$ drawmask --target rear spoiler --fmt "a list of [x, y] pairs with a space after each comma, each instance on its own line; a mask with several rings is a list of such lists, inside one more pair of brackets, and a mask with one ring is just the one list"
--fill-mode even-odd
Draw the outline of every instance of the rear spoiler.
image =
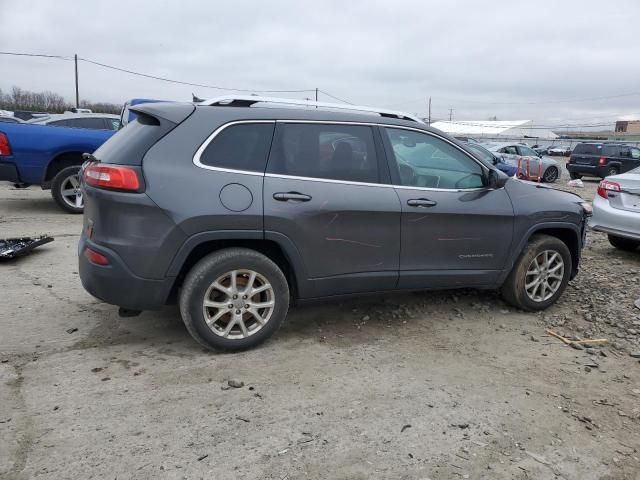
[[167, 121], [176, 125], [180, 123], [193, 113], [195, 106], [190, 103], [162, 102], [155, 103], [145, 103], [133, 106], [125, 104], [121, 116], [121, 122], [124, 127], [131, 119], [124, 115], [127, 112], [132, 112], [138, 115], [144, 115], [148, 120], [153, 119], [157, 122], [162, 123]]

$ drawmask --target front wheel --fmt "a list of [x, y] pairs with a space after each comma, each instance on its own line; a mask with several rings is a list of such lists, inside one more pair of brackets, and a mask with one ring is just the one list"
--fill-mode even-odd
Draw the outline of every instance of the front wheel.
[[61, 208], [70, 213], [79, 214], [83, 212], [84, 205], [82, 192], [80, 187], [79, 176], [80, 166], [69, 166], [59, 171], [52, 180], [51, 189], [52, 196], [56, 202]]
[[547, 183], [551, 183], [555, 182], [558, 178], [559, 174], [559, 172], [557, 168], [553, 166], [547, 168], [544, 173], [543, 176], [543, 181]]
[[635, 251], [640, 245], [640, 241], [611, 235], [608, 235], [608, 239], [611, 245], [618, 249], [625, 251]]
[[181, 289], [179, 302], [181, 315], [187, 329], [194, 339], [206, 348], [214, 350], [233, 351], [245, 350], [256, 346], [275, 333], [286, 316], [289, 308], [289, 290], [286, 278], [281, 270], [272, 260], [256, 251], [244, 248], [230, 248], [215, 252], [203, 258], [188, 273]]
[[535, 235], [529, 241], [502, 287], [501, 292], [505, 301], [518, 308], [529, 311], [537, 311], [545, 309], [556, 302], [566, 288], [572, 269], [572, 260], [570, 252], [566, 244], [559, 239], [548, 235]]

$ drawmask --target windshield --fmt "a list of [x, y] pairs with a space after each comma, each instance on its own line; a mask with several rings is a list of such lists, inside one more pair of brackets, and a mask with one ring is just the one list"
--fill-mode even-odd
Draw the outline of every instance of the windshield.
[[493, 154], [481, 146], [476, 144], [466, 143], [466, 147], [471, 151], [478, 160], [482, 161], [485, 165], [490, 166], [494, 166], [494, 161], [498, 159]]

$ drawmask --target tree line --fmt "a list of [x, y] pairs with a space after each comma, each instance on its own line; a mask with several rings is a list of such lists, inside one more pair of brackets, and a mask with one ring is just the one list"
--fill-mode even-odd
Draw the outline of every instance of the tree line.
[[[0, 110], [19, 111], [45, 112], [50, 113], [62, 113], [75, 107], [75, 103], [68, 102], [62, 95], [51, 91], [36, 92], [23, 89], [14, 85], [9, 92], [5, 92], [0, 88]], [[92, 102], [88, 100], [80, 100], [80, 107], [90, 109], [96, 113], [104, 113], [119, 114], [123, 105], [104, 102]]]

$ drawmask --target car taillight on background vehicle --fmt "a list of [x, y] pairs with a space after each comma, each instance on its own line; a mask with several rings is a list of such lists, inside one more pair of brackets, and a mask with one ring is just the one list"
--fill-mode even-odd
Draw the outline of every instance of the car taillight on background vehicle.
[[602, 156], [599, 158], [598, 165], [602, 166], [607, 164], [607, 158], [603, 156]]
[[10, 145], [7, 137], [5, 133], [0, 132], [0, 156], [8, 156], [12, 155], [12, 153]]
[[99, 163], [94, 163], [87, 166], [84, 171], [84, 180], [86, 184], [94, 187], [108, 189], [124, 191], [139, 191], [140, 187], [140, 181], [136, 170], [129, 167], [118, 165], [111, 165]]
[[620, 192], [621, 188], [619, 184], [611, 181], [604, 180], [600, 182], [600, 183], [597, 189], [597, 195], [605, 199], [608, 199], [608, 192]]

